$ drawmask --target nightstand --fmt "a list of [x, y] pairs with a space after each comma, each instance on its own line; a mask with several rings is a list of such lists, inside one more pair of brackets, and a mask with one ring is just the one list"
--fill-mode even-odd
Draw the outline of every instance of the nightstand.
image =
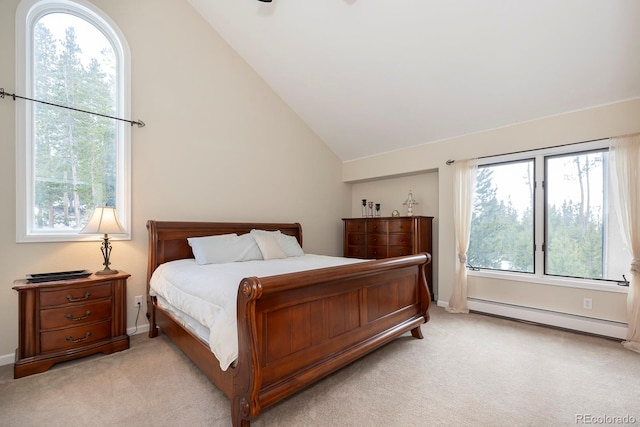
[[14, 367], [14, 379], [48, 370], [53, 364], [75, 359], [97, 353], [109, 354], [129, 348], [129, 337], [126, 332], [126, 283], [130, 275], [121, 271], [112, 275], [92, 275], [86, 278], [35, 283], [29, 283], [24, 279], [15, 281], [13, 287], [19, 294], [19, 340]]

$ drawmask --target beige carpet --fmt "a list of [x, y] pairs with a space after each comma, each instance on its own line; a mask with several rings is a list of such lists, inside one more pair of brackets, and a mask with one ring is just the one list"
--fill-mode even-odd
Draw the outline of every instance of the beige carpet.
[[[423, 326], [424, 340], [402, 337], [311, 387], [266, 410], [252, 422], [253, 426], [504, 426], [544, 426], [589, 424], [640, 424], [640, 355], [623, 349], [619, 342], [480, 315], [452, 315], [437, 307], [432, 307], [432, 322]], [[230, 403], [178, 350], [164, 338], [149, 339], [142, 335], [133, 336], [130, 350], [107, 356], [100, 355], [56, 366], [47, 372], [17, 380], [12, 380], [12, 366], [0, 367], [0, 426], [230, 426]]]

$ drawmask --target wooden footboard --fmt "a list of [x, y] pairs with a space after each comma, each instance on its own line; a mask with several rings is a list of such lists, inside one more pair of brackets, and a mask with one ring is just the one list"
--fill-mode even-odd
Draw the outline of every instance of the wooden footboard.
[[264, 408], [313, 383], [408, 331], [412, 331], [413, 336], [421, 338], [420, 325], [429, 319], [428, 312], [430, 297], [423, 270], [430, 260], [429, 253], [332, 268], [263, 278], [254, 277], [243, 280], [239, 288], [238, 307], [239, 357], [233, 382], [234, 392], [232, 406], [233, 426], [245, 425]]
[[[160, 329], [231, 399], [233, 426], [246, 426], [264, 409], [409, 331], [417, 338], [422, 338], [419, 326], [429, 320], [428, 310], [431, 299], [425, 277], [425, 268], [432, 258], [427, 253], [268, 277], [248, 277], [239, 284], [237, 303], [239, 354], [236, 366], [223, 371], [205, 343], [186, 330], [169, 314], [157, 306], [157, 301], [147, 292], [150, 337], [156, 336]], [[296, 237], [302, 244], [302, 232], [299, 224], [159, 222], [148, 220], [149, 241], [148, 280], [158, 265], [171, 260], [192, 257], [186, 238], [232, 232], [245, 233], [252, 229], [277, 230]]]

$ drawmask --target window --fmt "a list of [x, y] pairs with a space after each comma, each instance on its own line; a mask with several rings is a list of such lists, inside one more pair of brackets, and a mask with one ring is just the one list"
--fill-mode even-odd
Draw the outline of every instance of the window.
[[529, 159], [518, 161], [480, 166], [478, 170], [468, 258], [469, 265], [479, 268], [534, 273], [534, 252], [533, 248], [534, 234], [533, 210], [534, 202], [534, 160]]
[[623, 282], [632, 257], [625, 247], [609, 195], [608, 180], [608, 141], [595, 141], [590, 143], [562, 147], [489, 159], [478, 168], [468, 261], [472, 269], [507, 271], [550, 277]]
[[[116, 206], [123, 227], [128, 231], [130, 220], [130, 129], [121, 121], [35, 102], [24, 101], [18, 104], [17, 149], [18, 156], [17, 179], [17, 242], [85, 240], [87, 236], [77, 234], [90, 218], [95, 206]], [[129, 52], [124, 38], [108, 17], [88, 3], [80, 0], [23, 0], [17, 10], [17, 90], [34, 99], [110, 116], [124, 117], [129, 115]]]

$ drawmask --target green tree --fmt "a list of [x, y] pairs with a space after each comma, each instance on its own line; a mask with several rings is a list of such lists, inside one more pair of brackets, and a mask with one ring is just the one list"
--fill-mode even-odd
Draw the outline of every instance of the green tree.
[[[523, 213], [519, 213], [514, 207], [510, 198], [505, 201], [498, 199], [495, 185], [493, 181], [493, 171], [491, 167], [480, 167], [478, 172], [471, 228], [471, 236], [468, 254], [468, 262], [472, 267], [528, 272], [533, 272], [533, 216], [531, 208], [526, 209]], [[531, 188], [533, 182], [527, 181]]]
[[501, 267], [502, 253], [501, 219], [504, 206], [498, 201], [492, 178], [493, 173], [491, 169], [485, 167], [478, 170], [477, 182], [472, 219], [470, 245], [468, 253], [468, 263], [472, 266], [497, 269]]
[[[35, 206], [37, 225], [49, 227], [79, 228], [91, 213], [94, 206], [115, 202], [116, 156], [116, 124], [112, 119], [42, 104], [35, 109], [36, 133], [34, 140], [36, 177]], [[82, 52], [78, 44], [73, 26], [66, 28], [64, 40], [56, 40], [46, 26], [39, 22], [34, 33], [35, 92], [41, 99], [57, 104], [113, 116], [115, 112], [114, 74], [104, 71], [100, 61], [94, 57], [84, 65]], [[103, 53], [103, 62], [113, 65], [113, 51]]]
[[[44, 104], [37, 103], [33, 105], [35, 126], [33, 150], [36, 168], [35, 187], [36, 224], [43, 227], [53, 228], [55, 224], [54, 208], [62, 187], [62, 182], [59, 178], [60, 163], [58, 155], [62, 138], [60, 129], [58, 125], [60, 112], [56, 107]], [[34, 94], [35, 98], [55, 102], [55, 95], [58, 91], [58, 80], [57, 76], [58, 58], [56, 50], [56, 43], [50, 31], [41, 23], [37, 23], [34, 32]]]
[[[593, 207], [604, 204], [604, 200], [592, 200], [593, 192], [591, 188], [593, 170], [604, 170], [597, 164], [603, 162], [603, 152], [576, 154], [556, 159], [557, 165], [562, 165], [567, 171], [563, 179], [570, 181], [577, 181], [578, 189], [577, 195], [578, 200], [574, 201], [569, 194], [560, 207], [554, 205], [547, 208], [547, 229], [545, 259], [546, 273], [548, 274], [586, 278], [604, 278], [604, 253], [603, 246], [604, 226], [601, 213]], [[575, 172], [570, 172], [573, 166]]]

